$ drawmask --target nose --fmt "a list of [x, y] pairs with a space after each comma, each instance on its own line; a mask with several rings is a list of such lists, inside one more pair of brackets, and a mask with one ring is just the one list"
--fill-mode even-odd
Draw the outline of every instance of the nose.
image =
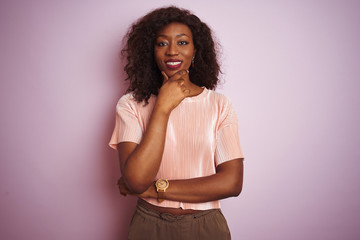
[[173, 43], [170, 43], [168, 46], [166, 53], [168, 56], [173, 56], [178, 55], [179, 51], [178, 53], [177, 45]]

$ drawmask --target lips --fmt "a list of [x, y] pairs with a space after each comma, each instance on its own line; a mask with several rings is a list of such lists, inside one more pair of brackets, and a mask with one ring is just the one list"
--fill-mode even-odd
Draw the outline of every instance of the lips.
[[182, 61], [177, 59], [170, 59], [165, 61], [166, 66], [170, 69], [177, 69], [181, 67], [182, 63]]

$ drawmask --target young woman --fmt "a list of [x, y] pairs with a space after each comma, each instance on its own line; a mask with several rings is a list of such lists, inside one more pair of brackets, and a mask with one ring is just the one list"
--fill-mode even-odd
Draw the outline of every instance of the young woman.
[[127, 35], [127, 43], [123, 51], [127, 60], [125, 68], [130, 84], [126, 94], [118, 102], [115, 128], [109, 145], [118, 150], [122, 177], [117, 181], [122, 195], [130, 194], [139, 196], [138, 204], [131, 222], [128, 239], [230, 239], [230, 233], [225, 219], [220, 210], [219, 200], [241, 194], [243, 178], [243, 156], [239, 142], [237, 118], [231, 103], [226, 97], [213, 91], [217, 85], [220, 68], [217, 61], [215, 45], [209, 27], [197, 17], [186, 10], [172, 7], [154, 10], [133, 24]]

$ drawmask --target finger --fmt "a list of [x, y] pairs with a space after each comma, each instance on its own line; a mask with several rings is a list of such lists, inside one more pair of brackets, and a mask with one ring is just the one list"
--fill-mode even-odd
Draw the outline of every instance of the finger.
[[120, 177], [117, 182], [118, 187], [119, 185], [125, 183], [123, 177]]
[[121, 195], [126, 196], [126, 195], [131, 193], [130, 192], [125, 186], [119, 186], [119, 190]]
[[168, 81], [169, 77], [167, 75], [164, 71], [161, 71], [162, 74], [164, 78], [163, 79], [163, 84]]
[[183, 75], [188, 74], [188, 70], [181, 70], [176, 73], [175, 74], [182, 76]]
[[184, 89], [183, 92], [185, 95], [186, 96], [190, 96], [191, 91], [189, 90], [191, 89]]
[[180, 85], [180, 88], [184, 95], [186, 96], [190, 95], [190, 91], [191, 92], [189, 88], [184, 85]]
[[185, 82], [183, 79], [179, 79], [178, 81], [178, 85], [183, 86]]
[[122, 192], [120, 192], [120, 194], [126, 197], [128, 195], [126, 193]]
[[126, 192], [125, 192], [123, 187], [120, 185], [119, 184], [118, 189], [121, 195], [126, 196]]
[[181, 77], [187, 74], [188, 74], [188, 70], [181, 70], [177, 72], [172, 76], [171, 77], [170, 79], [175, 81], [176, 80], [180, 79]]

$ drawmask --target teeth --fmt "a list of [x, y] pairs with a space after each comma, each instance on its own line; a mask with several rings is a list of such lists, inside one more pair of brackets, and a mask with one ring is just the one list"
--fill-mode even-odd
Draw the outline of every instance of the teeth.
[[182, 62], [168, 62], [165, 64], [170, 65], [177, 65], [181, 63]]

